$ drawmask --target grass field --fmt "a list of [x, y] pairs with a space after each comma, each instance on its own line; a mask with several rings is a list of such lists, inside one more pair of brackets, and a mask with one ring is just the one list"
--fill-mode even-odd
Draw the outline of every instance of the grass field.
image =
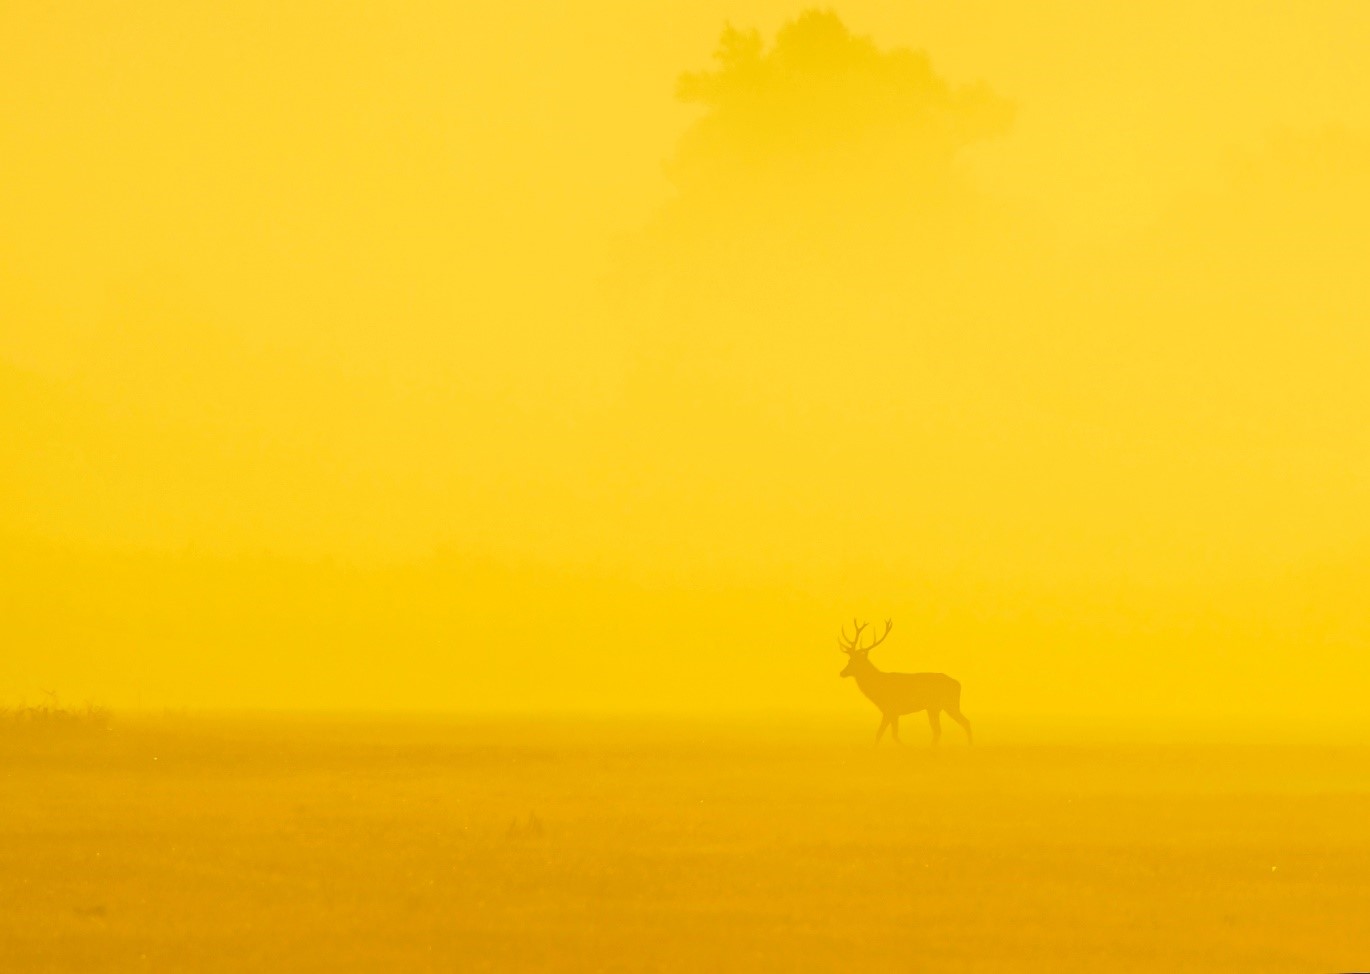
[[118, 720], [107, 728], [37, 732], [9, 727], [0, 738], [0, 963], [4, 971], [1005, 971], [1341, 971], [1370, 969], [1370, 747], [1233, 745], [961, 745], [954, 737], [934, 751], [915, 722], [903, 748], [871, 746], [872, 724], [826, 726], [253, 718]]

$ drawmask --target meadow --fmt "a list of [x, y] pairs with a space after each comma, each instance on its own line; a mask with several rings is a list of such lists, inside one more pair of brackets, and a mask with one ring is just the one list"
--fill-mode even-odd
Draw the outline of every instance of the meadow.
[[924, 724], [906, 721], [905, 746], [873, 746], [871, 722], [426, 719], [245, 716], [128, 718], [63, 728], [4, 727], [0, 744], [0, 966], [5, 971], [903, 971], [1339, 971], [1370, 969], [1370, 748], [1357, 745], [1034, 743], [978, 726], [987, 743], [966, 747], [949, 732], [942, 748], [928, 748]]

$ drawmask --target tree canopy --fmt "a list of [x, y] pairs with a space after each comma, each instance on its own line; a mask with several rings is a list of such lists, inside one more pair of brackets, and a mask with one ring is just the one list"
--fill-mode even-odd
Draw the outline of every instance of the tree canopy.
[[683, 101], [700, 105], [706, 110], [685, 135], [669, 172], [681, 190], [792, 173], [841, 178], [859, 173], [864, 178], [882, 169], [894, 177], [935, 178], [964, 146], [1005, 131], [1012, 118], [1012, 106], [983, 85], [954, 86], [936, 73], [926, 53], [905, 48], [881, 50], [868, 38], [853, 34], [832, 11], [810, 10], [782, 26], [768, 48], [758, 31], [726, 27], [714, 54], [715, 68], [681, 75], [676, 95]]

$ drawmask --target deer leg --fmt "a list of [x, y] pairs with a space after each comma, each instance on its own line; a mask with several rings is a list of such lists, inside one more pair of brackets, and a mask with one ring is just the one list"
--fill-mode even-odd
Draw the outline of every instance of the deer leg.
[[879, 744], [890, 721], [889, 717], [882, 714], [882, 719], [876, 734], [876, 743]]
[[959, 710], [959, 708], [948, 708], [947, 713], [954, 720], [963, 728], [967, 736], [968, 743], [973, 743], [973, 739], [971, 725], [969, 721]]
[[927, 712], [932, 734], [932, 739], [931, 743], [935, 745], [939, 743], [941, 735], [940, 710], [936, 708], [929, 708]]
[[890, 718], [890, 724], [891, 732], [894, 743], [899, 744], [901, 743], [899, 735], [899, 718], [897, 715]]

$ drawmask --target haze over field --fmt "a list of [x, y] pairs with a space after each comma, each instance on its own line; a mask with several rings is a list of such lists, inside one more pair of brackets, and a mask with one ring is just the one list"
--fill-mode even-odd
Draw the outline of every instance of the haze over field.
[[[0, 905], [0, 965], [6, 972], [251, 971], [1259, 971], [1370, 971], [1370, 719], [1370, 245], [1370, 8], [1363, 0], [849, 3], [834, 11], [766, 1], [509, 3], [12, 2], [0, 6]], [[855, 615], [872, 623], [837, 652], [839, 627]]]
[[829, 14], [773, 2], [461, 6], [226, 3], [6, 4], [0, 16], [0, 429], [0, 699], [15, 701], [45, 689], [119, 705], [678, 713], [749, 709], [856, 710], [832, 637], [850, 614], [897, 619], [882, 665], [955, 673], [969, 713], [1160, 722], [1359, 722], [1370, 674], [1370, 335], [1369, 331], [1370, 85], [1362, 64], [1370, 11], [1359, 2], [1158, 2], [1123, 9], [1079, 2], [847, 3]]

